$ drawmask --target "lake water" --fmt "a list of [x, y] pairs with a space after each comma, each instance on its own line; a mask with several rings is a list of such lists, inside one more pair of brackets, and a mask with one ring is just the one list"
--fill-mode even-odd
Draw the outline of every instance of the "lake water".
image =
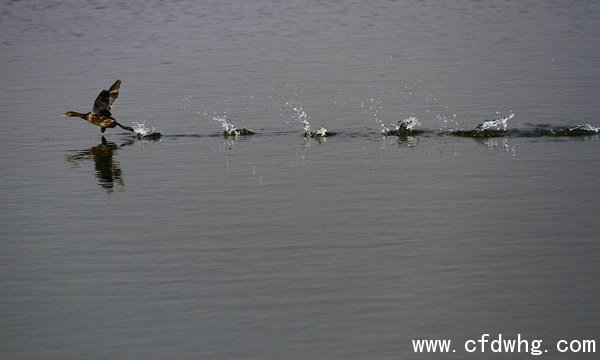
[[[530, 358], [530, 351], [518, 354], [466, 353], [464, 342], [483, 335], [543, 340], [544, 359], [596, 358], [598, 354], [559, 354], [554, 344], [561, 339], [600, 339], [600, 137], [504, 136], [485, 139], [452, 136], [451, 130], [475, 128], [481, 121], [515, 113], [507, 129], [600, 125], [600, 2], [596, 1], [226, 1], [3, 1], [0, 6], [2, 94], [0, 98], [1, 223], [0, 242], [0, 358], [9, 359], [137, 358], [142, 359], [355, 359]], [[118, 79], [123, 82], [113, 114], [124, 125], [139, 123], [161, 130], [162, 139], [138, 139], [120, 129], [108, 129], [105, 135], [81, 119], [59, 117], [68, 110], [89, 112], [96, 95]], [[414, 116], [426, 132], [412, 137], [381, 136], [381, 127]], [[453, 354], [414, 354], [412, 339], [452, 339]], [[257, 135], [224, 139], [219, 118], [256, 131]], [[320, 140], [303, 138], [303, 112], [313, 131], [323, 126], [337, 135]]]

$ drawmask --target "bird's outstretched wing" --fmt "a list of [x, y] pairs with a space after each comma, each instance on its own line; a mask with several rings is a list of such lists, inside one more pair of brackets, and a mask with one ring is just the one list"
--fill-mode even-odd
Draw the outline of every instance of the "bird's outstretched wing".
[[116, 80], [116, 81], [109, 89], [109, 109], [113, 108], [117, 98], [119, 94], [120, 84], [121, 86], [121, 82], [120, 80]]
[[111, 116], [110, 110], [111, 110], [118, 96], [121, 82], [120, 80], [117, 80], [110, 88], [109, 90], [103, 90], [98, 96], [95, 101], [93, 106], [92, 113], [98, 115]]

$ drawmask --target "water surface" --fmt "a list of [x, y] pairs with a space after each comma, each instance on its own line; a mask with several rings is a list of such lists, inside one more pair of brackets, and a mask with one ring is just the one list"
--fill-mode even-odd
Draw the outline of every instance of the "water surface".
[[[451, 339], [457, 343], [454, 358], [498, 358], [494, 353], [464, 355], [461, 343], [485, 333], [544, 340], [545, 358], [594, 358], [596, 354], [557, 354], [553, 344], [557, 339], [599, 339], [599, 140], [598, 135], [559, 138], [506, 136], [478, 139], [450, 136], [450, 130], [472, 130], [482, 121], [512, 114], [507, 130], [537, 127], [567, 127], [585, 123], [599, 126], [600, 81], [599, 2], [428, 1], [329, 1], [97, 2], [4, 2], [1, 6], [1, 148], [0, 355], [12, 359], [148, 358], [275, 359], [285, 358], [374, 359], [447, 358], [443, 355], [415, 355], [410, 344], [413, 338]], [[99, 129], [81, 120], [59, 117], [66, 110], [89, 111], [97, 94], [118, 79], [124, 81], [113, 113], [123, 124], [143, 123], [161, 130], [160, 140], [138, 139], [119, 129], [109, 129], [102, 140]], [[414, 116], [426, 132], [414, 137], [382, 137], [380, 127]], [[217, 118], [226, 118], [238, 127], [252, 128], [256, 136], [224, 138]], [[337, 136], [320, 140], [303, 138], [302, 111], [314, 131], [322, 125]]]

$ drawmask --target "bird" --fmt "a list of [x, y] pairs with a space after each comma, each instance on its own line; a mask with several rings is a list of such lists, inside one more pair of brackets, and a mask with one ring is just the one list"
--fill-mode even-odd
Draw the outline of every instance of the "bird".
[[101, 133], [105, 132], [106, 128], [113, 128], [117, 126], [129, 131], [134, 132], [133, 128], [118, 123], [112, 116], [110, 111], [113, 107], [119, 94], [121, 80], [117, 80], [108, 90], [102, 90], [95, 100], [92, 111], [84, 114], [73, 111], [69, 111], [61, 115], [64, 117], [79, 117], [93, 124], [101, 127]]

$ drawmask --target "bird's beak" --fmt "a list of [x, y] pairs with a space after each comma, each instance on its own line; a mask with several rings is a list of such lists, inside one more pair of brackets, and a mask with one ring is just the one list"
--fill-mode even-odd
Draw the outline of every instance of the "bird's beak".
[[65, 113], [60, 115], [63, 117], [67, 117], [67, 114]]

